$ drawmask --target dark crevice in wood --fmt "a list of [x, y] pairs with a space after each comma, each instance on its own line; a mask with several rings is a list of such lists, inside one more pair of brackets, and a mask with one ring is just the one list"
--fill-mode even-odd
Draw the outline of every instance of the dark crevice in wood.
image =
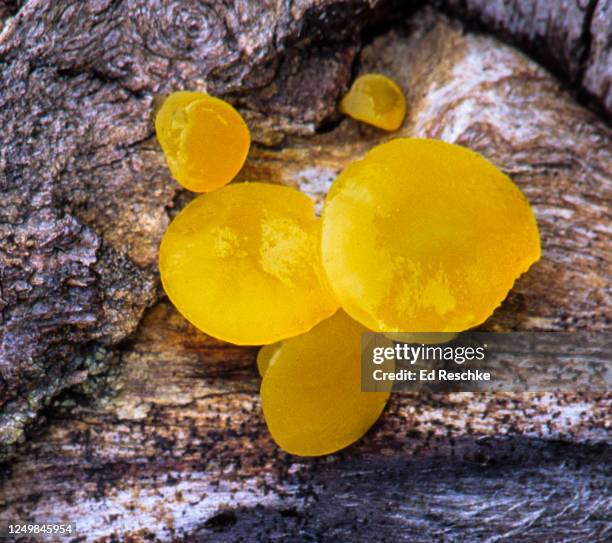
[[581, 41], [585, 44], [579, 62], [579, 69], [576, 78], [577, 83], [582, 81], [591, 50], [592, 39], [591, 26], [594, 14], [598, 4], [599, 0], [589, 0], [589, 2], [585, 9], [585, 15], [583, 24]]

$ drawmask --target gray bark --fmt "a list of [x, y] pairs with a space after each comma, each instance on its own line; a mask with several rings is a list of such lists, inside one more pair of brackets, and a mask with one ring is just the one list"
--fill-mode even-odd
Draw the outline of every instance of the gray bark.
[[458, 16], [523, 48], [555, 72], [563, 76], [592, 98], [608, 114], [608, 119], [612, 118], [612, 0], [491, 0], [437, 0], [437, 4]]

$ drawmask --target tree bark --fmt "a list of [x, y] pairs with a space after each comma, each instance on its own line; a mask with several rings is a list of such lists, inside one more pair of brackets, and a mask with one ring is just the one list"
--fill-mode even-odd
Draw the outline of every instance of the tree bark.
[[506, 0], [436, 0], [437, 4], [443, 7], [449, 12], [500, 36], [523, 48], [555, 72], [563, 76], [592, 98], [603, 111], [607, 112], [608, 120], [612, 119], [612, 0]]
[[155, 99], [174, 89], [191, 88], [226, 96], [240, 104], [258, 142], [279, 143], [287, 133], [308, 134], [335, 110], [336, 101], [348, 82], [361, 26], [377, 17], [377, 1], [304, 1], [292, 5], [248, 2], [214, 3], [89, 0], [84, 2], [30, 0], [8, 23], [0, 38], [0, 126], [0, 323], [0, 459], [9, 457], [24, 436], [24, 431], [50, 399], [66, 388], [101, 371], [113, 361], [113, 347], [133, 333], [144, 311], [157, 297], [156, 249], [168, 222], [167, 210], [179, 195], [178, 186], [170, 178], [153, 135], [152, 114]]
[[[97, 378], [88, 375], [83, 394], [68, 393], [47, 413], [48, 423], [22, 448], [19, 457], [4, 467], [0, 504], [2, 519], [75, 521], [84, 540], [309, 541], [555, 540], [561, 535], [574, 540], [603, 541], [609, 536], [610, 394], [508, 394], [394, 395], [380, 422], [362, 441], [342, 452], [317, 460], [284, 455], [271, 441], [261, 415], [253, 349], [230, 346], [197, 332], [163, 299], [148, 311], [135, 338], [114, 350], [118, 362], [98, 375], [100, 393], [88, 391]], [[574, 101], [547, 72], [515, 50], [491, 38], [470, 33], [430, 11], [423, 11], [378, 37], [361, 52], [356, 71], [381, 71], [393, 77], [406, 92], [410, 111], [399, 135], [440, 138], [473, 147], [511, 175], [534, 206], [543, 240], [543, 259], [523, 278], [487, 324], [487, 329], [609, 330], [611, 313], [609, 213], [612, 147], [610, 129]], [[80, 120], [58, 129], [55, 138], [74, 138], [73, 155], [49, 182], [22, 167], [13, 178], [14, 187], [29, 187], [34, 204], [49, 191], [54, 217], [70, 203], [75, 214], [60, 233], [69, 243], [60, 255], [97, 255], [94, 285], [79, 288], [102, 293], [132, 276], [136, 294], [126, 285], [121, 302], [132, 311], [128, 326], [99, 315], [95, 325], [80, 324], [79, 332], [94, 338], [100, 324], [111, 323], [107, 349], [130, 332], [153, 293], [143, 300], [142, 279], [154, 293], [155, 246], [169, 219], [191, 196], [178, 190], [166, 173], [159, 148], [151, 138], [150, 114], [152, 95], [207, 75], [217, 88], [240, 94], [240, 84], [255, 76], [235, 67], [207, 72], [203, 48], [188, 61], [173, 61], [173, 79], [142, 87], [156, 69], [142, 60], [109, 79], [110, 69], [119, 69], [120, 41], [112, 59], [93, 59], [96, 67], [72, 65], [61, 88], [84, 81], [93, 86], [63, 106]], [[300, 91], [294, 117], [277, 106], [283, 143], [273, 148], [254, 146], [240, 178], [296, 185], [320, 202], [338, 170], [390, 136], [347, 119], [319, 134], [312, 134], [317, 112], [333, 110], [332, 93], [307, 113], [311, 93]], [[340, 60], [326, 53], [283, 73], [308, 82], [317, 58], [331, 59], [338, 94], [347, 82], [354, 52]], [[266, 136], [273, 127], [258, 110], [250, 119]], [[34, 32], [24, 19], [41, 15], [24, 11], [12, 32]], [[243, 103], [266, 108], [284, 101], [263, 102], [244, 91]], [[100, 252], [122, 260], [103, 268]], [[288, 49], [285, 58], [302, 55], [299, 44]], [[267, 25], [251, 30], [259, 40]], [[232, 56], [218, 54], [209, 66]], [[91, 129], [78, 140], [85, 121]], [[26, 206], [22, 195], [15, 209]]]
[[166, 301], [150, 310], [134, 342], [123, 353], [118, 375], [104, 396], [92, 403], [71, 395], [55, 408], [44, 431], [31, 441], [21, 457], [5, 468], [0, 496], [0, 518], [76, 522], [78, 535], [89, 541], [368, 541], [486, 540], [490, 538], [555, 541], [562, 535], [581, 541], [605, 541], [610, 487], [609, 396], [576, 394], [508, 394], [394, 395], [380, 421], [364, 439], [341, 453], [312, 460], [281, 453], [271, 440], [261, 414], [253, 349], [229, 346], [195, 331]]
[[10, 17], [14, 15], [18, 10], [21, 4], [21, 0], [0, 0], [0, 30], [2, 29], [5, 20]]
[[612, 0], [599, 0], [594, 8], [590, 26], [590, 44], [587, 59], [586, 57], [583, 79], [583, 85], [585, 89], [598, 99], [605, 109], [610, 117], [612, 117]]

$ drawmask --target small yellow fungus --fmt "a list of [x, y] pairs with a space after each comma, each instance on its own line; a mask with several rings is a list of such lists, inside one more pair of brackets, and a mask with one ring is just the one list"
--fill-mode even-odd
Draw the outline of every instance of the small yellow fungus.
[[396, 139], [372, 149], [362, 160], [350, 164], [334, 181], [325, 201], [322, 219], [322, 260], [332, 288], [343, 309], [355, 319], [374, 331], [389, 332], [458, 332], [482, 323], [504, 299], [518, 277], [540, 258], [540, 241], [536, 222], [528, 201], [510, 179], [477, 153], [462, 147], [435, 140], [419, 139]]
[[264, 416], [272, 437], [281, 448], [290, 453], [305, 456], [317, 456], [333, 453], [360, 439], [379, 417], [389, 396], [389, 392], [361, 392], [361, 334], [367, 330], [340, 310], [335, 315], [314, 327], [310, 332], [281, 342], [276, 351], [271, 349], [265, 354], [269, 359], [269, 365], [264, 375], [261, 387], [261, 399]]
[[188, 320], [202, 331], [214, 337], [237, 344], [248, 345], [266, 344], [306, 332], [337, 309], [337, 303], [327, 284], [320, 260], [320, 220], [315, 217], [313, 203], [307, 196], [291, 188], [263, 183], [237, 183], [198, 197], [179, 213], [167, 229], [160, 246], [159, 267], [163, 286], [171, 301]]
[[397, 130], [401, 125], [404, 119], [406, 111], [406, 103], [404, 95], [399, 86], [392, 79], [380, 74], [366, 74], [357, 78], [346, 95], [342, 99], [340, 103], [340, 111], [355, 119], [389, 131]]
[[244, 164], [250, 145], [250, 134], [247, 126], [239, 113], [227, 102], [200, 92], [180, 91], [171, 94], [165, 101], [156, 116], [155, 126], [158, 139], [173, 177], [184, 187], [195, 192], [208, 192], [226, 185], [235, 177]]
[[270, 364], [276, 356], [280, 349], [282, 342], [278, 342], [262, 346], [258, 352], [256, 361], [259, 375], [263, 378]]

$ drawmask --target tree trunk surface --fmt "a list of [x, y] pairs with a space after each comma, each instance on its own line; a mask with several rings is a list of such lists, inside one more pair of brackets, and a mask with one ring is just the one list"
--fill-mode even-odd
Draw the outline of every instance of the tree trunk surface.
[[594, 100], [607, 114], [608, 119], [612, 119], [612, 0], [437, 0], [438, 4], [450, 12], [481, 28], [492, 31], [526, 50], [557, 73], [566, 78]]
[[[393, 2], [28, 2], [7, 22], [0, 37], [0, 436], [5, 461], [0, 482], [0, 519], [77, 522], [79, 541], [606, 541], [610, 534], [610, 394], [395, 394], [381, 419], [362, 441], [329, 458], [305, 459], [281, 453], [268, 435], [259, 405], [255, 349], [232, 346], [198, 333], [163, 298], [156, 271], [157, 245], [170, 219], [191, 197], [169, 177], [151, 123], [157, 96], [179, 88], [198, 88], [233, 100], [253, 128], [254, 144], [240, 180], [263, 180], [301, 188], [319, 204], [335, 175], [372, 146], [393, 137], [335, 114], [336, 103], [355, 73], [377, 71], [391, 75], [405, 89], [409, 111], [399, 136], [435, 137], [473, 147], [510, 175], [532, 203], [542, 235], [543, 256], [486, 324], [488, 330], [610, 330], [612, 131], [545, 70], [509, 45], [463, 28], [431, 9], [402, 13], [403, 21], [384, 28], [363, 47], [360, 34], [367, 20], [401, 19]], [[34, 421], [39, 423], [24, 444], [24, 431]]]

